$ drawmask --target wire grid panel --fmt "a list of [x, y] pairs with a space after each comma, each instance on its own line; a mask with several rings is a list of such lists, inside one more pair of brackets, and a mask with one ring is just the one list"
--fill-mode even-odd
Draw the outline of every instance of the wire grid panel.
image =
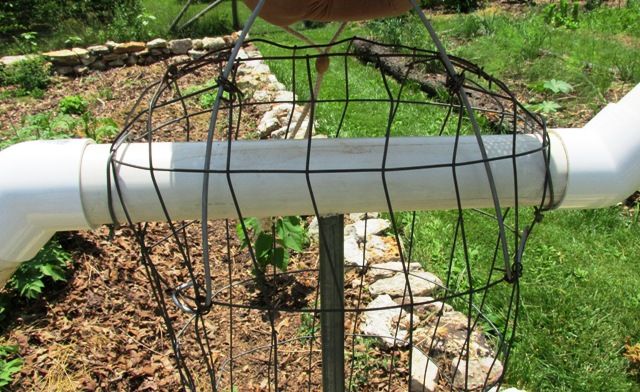
[[[553, 193], [548, 174], [537, 185], [543, 190], [535, 208], [522, 208], [517, 192], [528, 179], [519, 178], [519, 157], [534, 156], [548, 168], [549, 140], [543, 120], [527, 112], [505, 85], [464, 59], [450, 57], [456, 73], [449, 75], [438, 52], [384, 44], [353, 37], [326, 46], [290, 47], [263, 40], [248, 41], [247, 47], [258, 45], [265, 56], [235, 58], [229, 78], [193, 87], [191, 77], [206, 71], [221, 75], [228, 62], [231, 47], [208, 53], [202, 58], [169, 66], [163, 78], [147, 88], [132, 110], [124, 130], [113, 143], [111, 164], [114, 222], [119, 207], [138, 238], [143, 262], [172, 346], [181, 384], [188, 390], [322, 390], [322, 352], [320, 318], [328, 312], [343, 312], [345, 344], [345, 390], [484, 390], [500, 383], [507, 368], [519, 311], [519, 283], [524, 245], [542, 210], [553, 205]], [[360, 260], [346, 266], [343, 308], [323, 309], [319, 300], [318, 245], [313, 243], [295, 251], [281, 244], [283, 224], [320, 224], [318, 230], [323, 232], [322, 214], [355, 212], [335, 210], [322, 199], [327, 192], [314, 187], [314, 175], [345, 176], [357, 174], [374, 178], [384, 199], [382, 215], [390, 227], [376, 234], [371, 216], [347, 216], [345, 243], [353, 239]], [[186, 220], [170, 207], [169, 196], [156, 186], [156, 198], [165, 218], [163, 222], [138, 222], [126, 184], [119, 180], [118, 171], [132, 165], [156, 185], [156, 176], [179, 173], [196, 176], [204, 187], [187, 190], [201, 199], [201, 219]], [[313, 210], [295, 218], [274, 217], [254, 219], [246, 211], [258, 211], [262, 206], [247, 205], [233, 187], [244, 176], [258, 174], [268, 182], [273, 175], [302, 179], [300, 190]], [[397, 207], [392, 196], [403, 190], [390, 189], [388, 178], [394, 172], [449, 170], [452, 180], [450, 199], [455, 207], [448, 211], [409, 211]], [[490, 171], [494, 161], [510, 161], [513, 198], [508, 208], [476, 209], [466, 201], [455, 175], [466, 165], [477, 165]], [[340, 138], [377, 137], [384, 141], [377, 165], [317, 173], [310, 164], [319, 137]], [[286, 171], [261, 165], [236, 171], [231, 164], [234, 144], [244, 140], [290, 138], [294, 133], [305, 142], [301, 167]], [[388, 146], [403, 136], [451, 136], [453, 152], [447, 161], [432, 165], [392, 166], [387, 160]], [[157, 142], [200, 142], [207, 162], [202, 168], [158, 165], [152, 146]], [[490, 153], [491, 158], [460, 162], [456, 148], [462, 136], [512, 135], [512, 148]], [[245, 82], [252, 62], [266, 62], [290, 87], [291, 93], [260, 94], [254, 84]], [[216, 207], [208, 192], [211, 176], [223, 176], [233, 201], [233, 215], [211, 220]], [[259, 115], [278, 107], [283, 111], [276, 134], [256, 131]], [[128, 161], [127, 148], [133, 143], [148, 143], [149, 155], [145, 165]], [[379, 279], [401, 279], [401, 293], [381, 294], [372, 289]], [[213, 168], [209, 163], [216, 159], [213, 143], [226, 145], [226, 162]], [[534, 135], [540, 141], [535, 149], [517, 145], [520, 135]], [[388, 333], [372, 331], [367, 325], [375, 318], [385, 319]], [[322, 90], [314, 88], [319, 68], [330, 62]], [[266, 249], [253, 241], [260, 231], [273, 241]], [[264, 262], [276, 259], [278, 252], [287, 252], [287, 266]], [[465, 91], [474, 109], [472, 117], [462, 103], [460, 91]], [[366, 74], [377, 82], [364, 85], [358, 81]], [[430, 387], [431, 367], [439, 373]], [[380, 259], [380, 245], [391, 258]], [[428, 293], [420, 291], [426, 282], [432, 286]], [[212, 102], [218, 92], [217, 110]], [[400, 264], [382, 264], [392, 259]]]

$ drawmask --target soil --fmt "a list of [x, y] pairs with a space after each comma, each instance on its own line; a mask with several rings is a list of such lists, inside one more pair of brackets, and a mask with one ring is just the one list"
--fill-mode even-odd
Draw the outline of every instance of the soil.
[[[150, 283], [135, 232], [129, 228], [119, 228], [112, 233], [106, 226], [93, 231], [59, 233], [56, 238], [73, 256], [68, 281], [51, 285], [41, 300], [14, 302], [4, 323], [3, 344], [17, 344], [24, 364], [11, 389], [17, 391], [130, 391], [181, 390], [181, 384], [173, 350]], [[319, 323], [317, 315], [304, 318], [299, 309], [317, 306], [317, 247], [310, 247], [304, 253], [293, 255], [289, 271], [301, 271], [271, 278], [270, 282], [282, 290], [265, 295], [251, 278], [251, 259], [235, 237], [235, 222], [229, 222], [231, 235], [230, 262], [226, 260], [226, 221], [214, 221], [209, 224], [214, 288], [223, 288], [231, 282], [247, 281], [233, 288], [233, 302], [241, 306], [230, 312], [229, 306], [213, 305], [200, 322], [209, 344], [211, 361], [220, 390], [232, 390], [231, 382], [243, 391], [264, 391], [273, 385], [271, 334], [273, 324], [281, 343], [278, 352], [278, 385], [281, 390], [320, 390], [321, 360], [318, 339], [304, 339], [305, 331]], [[61, 98], [79, 93], [90, 102], [90, 109], [96, 116], [113, 118], [122, 125], [137, 99], [148, 85], [162, 78], [167, 65], [156, 64], [151, 66], [121, 68], [74, 79], [58, 78], [43, 99], [8, 99], [0, 101], [1, 136], [8, 137], [23, 116], [48, 111], [55, 112]], [[169, 318], [175, 329], [187, 326], [180, 339], [182, 356], [192, 372], [194, 385], [200, 390], [210, 390], [210, 383], [203, 355], [194, 338], [198, 332], [189, 315], [179, 311], [171, 302], [169, 290], [189, 279], [175, 239], [164, 240], [171, 231], [167, 223], [153, 223], [146, 227], [145, 238], [154, 266], [169, 282], [161, 296], [167, 301]], [[352, 372], [354, 389], [363, 391], [406, 390], [408, 352], [404, 350], [377, 350], [349, 337], [346, 342], [348, 350], [367, 359], [363, 368], [356, 366]], [[192, 244], [196, 274], [202, 274], [199, 224], [192, 222], [185, 227], [183, 240]], [[370, 299], [367, 292], [349, 282], [361, 279], [354, 271], [347, 275], [346, 299], [352, 307], [363, 307]], [[218, 75], [219, 70], [207, 67], [180, 80], [181, 87], [203, 84]], [[204, 140], [209, 113], [193, 118], [191, 140]], [[242, 129], [254, 129], [261, 112], [253, 108], [245, 114]], [[184, 136], [180, 126], [161, 132], [158, 140], [178, 140]], [[354, 331], [359, 315], [346, 316], [345, 330]], [[213, 302], [229, 303], [228, 291], [220, 290]], [[272, 312], [246, 309], [252, 307], [271, 307], [274, 303], [284, 311]], [[176, 115], [175, 110], [159, 110], [159, 122]], [[391, 378], [381, 363], [394, 364]], [[252, 132], [241, 131], [238, 138], [252, 137]], [[234, 355], [232, 375], [228, 361]]]

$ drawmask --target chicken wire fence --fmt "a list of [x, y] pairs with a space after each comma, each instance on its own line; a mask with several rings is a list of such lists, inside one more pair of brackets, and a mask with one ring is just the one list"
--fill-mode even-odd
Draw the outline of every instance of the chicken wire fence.
[[[121, 207], [139, 242], [141, 258], [171, 345], [181, 384], [187, 390], [241, 391], [248, 390], [322, 390], [324, 359], [328, 335], [343, 343], [343, 351], [331, 354], [338, 360], [338, 390], [485, 390], [500, 384], [507, 368], [519, 314], [519, 279], [523, 271], [523, 252], [529, 233], [547, 206], [553, 205], [553, 193], [548, 173], [539, 185], [543, 192], [536, 207], [524, 208], [518, 197], [519, 186], [530, 179], [519, 177], [518, 157], [538, 155], [548, 171], [549, 139], [543, 120], [527, 111], [505, 85], [468, 61], [435, 51], [350, 38], [324, 45], [288, 46], [265, 40], [243, 41], [244, 35], [235, 46], [213, 51], [198, 59], [169, 65], [162, 79], [145, 89], [112, 147], [112, 210]], [[138, 222], [132, 215], [131, 198], [117, 173], [125, 167], [137, 170], [155, 184], [156, 177], [184, 173], [199, 179], [202, 188], [188, 190], [199, 196], [201, 219], [187, 220], [169, 207], [168, 195], [157, 185], [155, 199], [165, 217], [163, 222]], [[234, 186], [247, 175], [258, 175], [267, 183], [277, 176], [304, 180], [300, 191], [312, 208], [310, 215], [252, 218], [261, 205], [249, 205]], [[455, 207], [448, 211], [408, 211], [395, 205], [389, 176], [416, 171], [427, 173], [445, 169], [452, 175], [450, 199]], [[371, 176], [384, 195], [384, 212], [330, 217], [324, 214], [354, 212], [331, 209], [322, 199], [331, 190], [317, 189], [317, 177]], [[376, 166], [318, 170], [310, 163], [323, 138], [346, 139], [368, 136], [383, 141]], [[232, 155], [237, 142], [254, 139], [287, 139], [304, 147], [300, 167], [285, 169], [264, 163], [238, 168]], [[401, 165], [388, 160], [388, 150], [401, 136], [450, 136], [453, 154], [444, 162]], [[468, 165], [480, 166], [492, 193], [493, 208], [477, 209], [464, 198], [455, 174]], [[160, 165], [153, 146], [161, 142], [190, 143], [200, 146], [205, 158], [201, 167], [180, 163], [169, 167]], [[501, 206], [492, 175], [493, 162], [510, 161], [514, 199], [509, 208]], [[223, 178], [233, 201], [233, 216], [211, 220], [216, 204], [209, 193], [213, 177]], [[291, 92], [261, 93], [256, 83], [248, 83], [257, 64], [277, 72]], [[457, 152], [460, 138], [476, 135], [480, 158], [462, 161]], [[511, 149], [489, 152], [481, 141], [490, 134], [511, 135]], [[280, 109], [279, 128], [255, 132], [261, 114]], [[131, 143], [147, 143], [149, 157], [142, 163], [127, 159]], [[330, 305], [322, 301], [321, 282], [329, 279], [341, 298]], [[190, 77], [206, 71], [221, 75], [208, 84], [192, 87]], [[536, 135], [538, 147], [518, 145], [520, 135]], [[337, 315], [338, 325], [323, 333], [321, 319]], [[245, 55], [238, 49], [258, 46], [263, 54]], [[327, 260], [323, 278], [318, 255]], [[398, 287], [378, 289], [393, 279]], [[250, 142], [259, 146], [278, 142], [263, 140]], [[365, 75], [376, 83], [356, 83]], [[428, 195], [428, 185], [412, 184]], [[316, 88], [320, 73], [325, 89]], [[375, 320], [381, 320], [382, 330], [374, 328]], [[342, 263], [350, 251], [351, 263]], [[224, 161], [215, 155], [225, 150]]]

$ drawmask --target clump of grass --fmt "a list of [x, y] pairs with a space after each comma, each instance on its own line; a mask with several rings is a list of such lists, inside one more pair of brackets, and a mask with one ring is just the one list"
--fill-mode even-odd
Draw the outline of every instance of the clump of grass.
[[4, 67], [0, 66], [0, 86], [15, 86], [16, 89], [12, 91], [12, 95], [17, 96], [23, 96], [28, 95], [39, 98], [44, 97], [44, 92], [51, 82], [51, 72], [50, 65], [41, 57], [37, 56]]

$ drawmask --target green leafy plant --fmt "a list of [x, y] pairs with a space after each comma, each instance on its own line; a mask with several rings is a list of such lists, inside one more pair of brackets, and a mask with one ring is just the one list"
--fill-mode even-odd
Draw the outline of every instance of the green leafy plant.
[[45, 280], [50, 279], [53, 281], [65, 281], [66, 268], [71, 259], [70, 254], [64, 250], [56, 240], [52, 240], [46, 244], [34, 258], [22, 264], [8, 282], [9, 287], [15, 290], [19, 295], [29, 299], [34, 299], [40, 296], [45, 285]]
[[560, 0], [560, 2], [549, 4], [544, 10], [545, 21], [555, 27], [565, 27], [571, 29], [575, 29], [578, 27], [579, 17], [579, 3], [574, 0], [571, 4], [566, 0]]
[[302, 252], [308, 240], [303, 226], [299, 217], [290, 216], [276, 218], [268, 222], [270, 227], [263, 227], [260, 220], [256, 218], [248, 218], [244, 220], [244, 226], [248, 232], [248, 238], [245, 234], [242, 223], [237, 225], [237, 232], [238, 236], [242, 242], [242, 247], [247, 247], [251, 241], [257, 265], [251, 270], [259, 284], [264, 287], [266, 283], [265, 276], [267, 268], [270, 265], [284, 272], [287, 270], [290, 258], [290, 251]]
[[561, 80], [552, 79], [544, 82], [542, 86], [545, 90], [549, 91], [555, 94], [564, 93], [562, 94], [567, 94], [573, 91], [573, 86], [565, 81]]
[[298, 329], [298, 336], [305, 339], [311, 339], [312, 336], [316, 336], [319, 332], [320, 328], [320, 323], [315, 317], [313, 313], [302, 313], [300, 317], [301, 321], [300, 325]]
[[59, 112], [63, 114], [76, 115], [81, 115], [87, 113], [88, 109], [88, 104], [86, 100], [82, 96], [76, 95], [70, 95], [72, 96], [67, 96], [61, 99], [58, 106]]
[[35, 53], [38, 49], [37, 39], [38, 35], [36, 32], [31, 31], [29, 32], [24, 32], [20, 34], [16, 37], [13, 37], [15, 41], [18, 48], [20, 49], [21, 53]]
[[68, 138], [72, 136], [78, 124], [78, 120], [68, 115], [54, 115], [48, 112], [45, 112], [34, 115], [25, 116], [22, 120], [20, 128], [13, 127], [14, 135], [0, 142], [0, 150], [14, 144], [26, 141]]
[[85, 135], [92, 139], [96, 141], [108, 141], [120, 131], [120, 129], [116, 122], [111, 118], [95, 118], [91, 117], [83, 121], [85, 125]]
[[18, 351], [18, 346], [12, 345], [2, 345], [0, 348], [0, 388], [4, 387], [11, 384], [13, 380], [13, 375], [21, 370], [23, 363], [22, 358], [17, 357]]
[[554, 113], [561, 109], [561, 105], [554, 101], [547, 100], [537, 103], [528, 104], [528, 108], [533, 111], [539, 113], [547, 114]]
[[368, 383], [370, 378], [374, 372], [388, 369], [388, 361], [380, 356], [380, 352], [376, 347], [376, 339], [369, 337], [355, 337], [355, 350], [353, 354], [352, 363], [353, 370], [349, 380], [347, 380], [350, 392], [360, 391]]
[[14, 85], [18, 88], [12, 93], [16, 96], [30, 95], [39, 98], [44, 96], [43, 90], [47, 88], [51, 82], [51, 71], [50, 66], [41, 56], [36, 56], [10, 65], [5, 67], [0, 67], [0, 86], [5, 86]]
[[76, 35], [72, 35], [67, 37], [64, 41], [65, 47], [70, 48], [82, 44], [83, 40], [82, 38]]

